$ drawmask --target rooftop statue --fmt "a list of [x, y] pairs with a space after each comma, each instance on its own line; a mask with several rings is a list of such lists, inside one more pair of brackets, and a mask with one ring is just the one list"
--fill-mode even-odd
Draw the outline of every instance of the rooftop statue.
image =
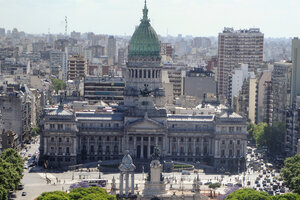
[[148, 84], [144, 84], [144, 88], [145, 86], [144, 90], [140, 90], [141, 95], [145, 97], [147, 97], [151, 95], [149, 94], [153, 91], [148, 89]]

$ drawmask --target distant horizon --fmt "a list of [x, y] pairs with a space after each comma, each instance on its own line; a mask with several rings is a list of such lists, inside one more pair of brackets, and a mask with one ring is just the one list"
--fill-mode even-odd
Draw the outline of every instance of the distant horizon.
[[[147, 5], [148, 5], [150, 22], [157, 34], [163, 37], [171, 36], [176, 38], [180, 33], [184, 37], [188, 36], [199, 37], [217, 37], [224, 27], [232, 27], [237, 30], [240, 29], [259, 28], [266, 38], [291, 38], [300, 36], [300, 24], [299, 20], [291, 20], [300, 18], [300, 12], [296, 9], [300, 7], [300, 1], [294, 0], [290, 0], [283, 2], [279, 0], [190, 0], [166, 0], [162, 1], [156, 0], [148, 0]], [[144, 6], [144, 0], [49, 0], [40, 1], [36, 0], [27, 0], [26, 2], [21, 0], [0, 0], [1, 5], [0, 12], [0, 27], [9, 30], [16, 28], [20, 31], [30, 34], [39, 35], [51, 33], [57, 35], [64, 34], [65, 26], [65, 16], [68, 16], [68, 31], [69, 35], [73, 31], [84, 33], [93, 32], [97, 34], [124, 36], [130, 36], [132, 35], [142, 16], [142, 10]]]

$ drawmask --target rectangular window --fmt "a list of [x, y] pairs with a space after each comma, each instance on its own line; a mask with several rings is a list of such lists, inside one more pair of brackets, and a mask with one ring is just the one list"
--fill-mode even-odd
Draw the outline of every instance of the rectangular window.
[[50, 129], [55, 129], [55, 124], [50, 124]]
[[63, 130], [63, 124], [58, 124], [58, 130]]
[[71, 130], [71, 125], [70, 124], [66, 124], [65, 127], [66, 130]]
[[230, 133], [234, 132], [234, 127], [229, 127], [229, 131]]

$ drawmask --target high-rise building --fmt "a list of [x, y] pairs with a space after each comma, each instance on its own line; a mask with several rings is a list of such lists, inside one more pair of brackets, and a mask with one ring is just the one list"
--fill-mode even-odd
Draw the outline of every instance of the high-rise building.
[[116, 38], [115, 40], [114, 36], [109, 36], [108, 41], [107, 50], [107, 54], [108, 58], [113, 60], [113, 63], [115, 63], [116, 53]]
[[272, 74], [272, 81], [273, 103], [273, 122], [284, 122], [286, 118], [286, 112], [287, 110], [290, 106], [291, 84], [292, 68], [292, 63], [284, 62], [278, 62], [274, 63], [274, 68]]
[[119, 48], [118, 51], [118, 63], [120, 66], [125, 64], [125, 49], [121, 48]]
[[291, 104], [294, 104], [296, 100], [297, 96], [300, 96], [300, 42], [299, 38], [294, 38], [292, 41], [292, 62], [293, 66], [292, 73], [292, 88], [291, 93], [292, 91], [291, 98]]
[[221, 99], [224, 99], [225, 104], [228, 97], [228, 78], [234, 66], [239, 63], [243, 63], [248, 64], [249, 71], [251, 71], [257, 67], [263, 60], [263, 48], [264, 34], [260, 32], [259, 28], [252, 28], [248, 30], [235, 30], [232, 28], [224, 28], [224, 32], [219, 33], [218, 44], [218, 94]]
[[70, 56], [68, 59], [68, 66], [67, 64], [68, 70], [68, 80], [73, 80], [77, 78], [82, 79], [87, 75], [87, 68], [88, 62], [84, 57], [80, 56]]
[[4, 28], [0, 28], [0, 37], [6, 36], [5, 35], [5, 29]]
[[[257, 87], [256, 96], [256, 104], [257, 102], [256, 111], [256, 118], [255, 123], [263, 122], [267, 122], [269, 118], [265, 118], [267, 117], [267, 112], [269, 111], [268, 107], [265, 106], [270, 103], [271, 103], [271, 99], [268, 97], [270, 97], [269, 92], [272, 93], [272, 90], [269, 91], [269, 86], [268, 82], [271, 82], [271, 77], [272, 73], [271, 70], [265, 70], [258, 73]], [[270, 104], [269, 107], [271, 106]]]

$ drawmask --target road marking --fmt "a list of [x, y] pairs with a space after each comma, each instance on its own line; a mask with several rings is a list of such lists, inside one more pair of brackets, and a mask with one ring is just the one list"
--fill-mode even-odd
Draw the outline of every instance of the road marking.
[[46, 177], [50, 179], [52, 179], [56, 180], [56, 177], [53, 175], [49, 173], [45, 174], [46, 173], [38, 173], [38, 176], [39, 174], [42, 178], [46, 179]]

